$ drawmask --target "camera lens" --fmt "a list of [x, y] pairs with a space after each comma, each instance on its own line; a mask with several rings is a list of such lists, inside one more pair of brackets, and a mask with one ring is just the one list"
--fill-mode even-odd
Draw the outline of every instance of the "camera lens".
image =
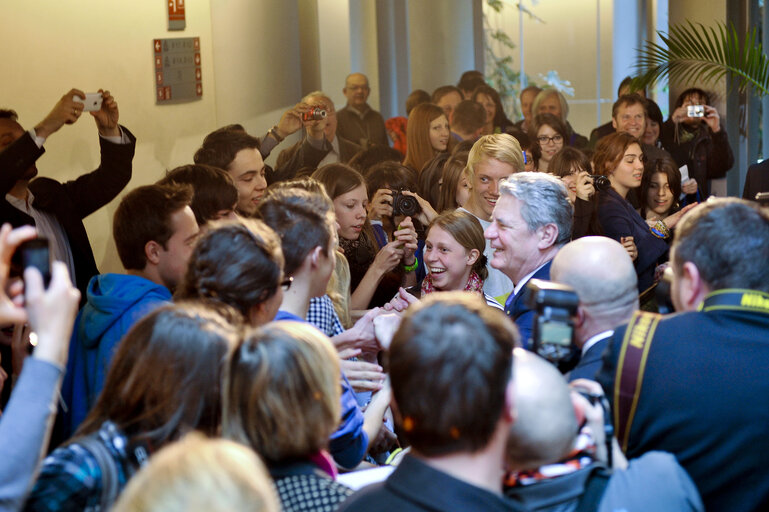
[[393, 215], [397, 215], [412, 216], [420, 212], [421, 208], [418, 202], [414, 197], [402, 194], [402, 191], [394, 192], [393, 199]]

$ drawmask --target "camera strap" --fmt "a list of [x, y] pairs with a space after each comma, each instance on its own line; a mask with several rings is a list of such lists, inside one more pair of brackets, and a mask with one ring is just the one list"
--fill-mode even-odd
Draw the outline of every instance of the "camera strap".
[[[636, 312], [628, 325], [623, 339], [616, 370], [614, 386], [614, 421], [618, 440], [623, 451], [627, 450], [629, 435], [640, 394], [648, 354], [656, 328], [661, 316], [657, 314], [645, 312]], [[723, 311], [739, 311], [765, 314], [769, 314], [769, 294], [757, 290], [741, 289], [722, 289], [708, 294], [699, 308], [700, 312]]]
[[627, 327], [622, 343], [615, 376], [614, 391], [614, 423], [618, 440], [623, 451], [627, 451], [628, 437], [640, 395], [646, 363], [653, 336], [661, 316], [657, 314], [639, 311], [635, 313]]
[[741, 289], [721, 289], [707, 295], [698, 310], [704, 312], [723, 310], [744, 311], [769, 314], [769, 294], [757, 290]]

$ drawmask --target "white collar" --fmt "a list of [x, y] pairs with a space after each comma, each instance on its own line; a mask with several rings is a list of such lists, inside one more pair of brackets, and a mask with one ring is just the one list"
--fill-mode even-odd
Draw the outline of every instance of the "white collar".
[[548, 260], [528, 274], [516, 284], [514, 285], [513, 296], [517, 295], [520, 291], [528, 282], [532, 277], [535, 274], [551, 260]]
[[582, 356], [584, 357], [588, 350], [594, 345], [598, 342], [611, 336], [614, 334], [614, 330], [608, 330], [597, 334], [588, 339], [584, 344], [582, 348]]

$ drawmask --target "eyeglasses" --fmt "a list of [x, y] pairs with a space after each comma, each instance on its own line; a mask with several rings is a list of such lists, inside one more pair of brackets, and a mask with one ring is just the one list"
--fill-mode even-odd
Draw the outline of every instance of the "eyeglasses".
[[280, 282], [280, 285], [284, 292], [288, 291], [290, 288], [294, 278], [291, 275]]
[[555, 135], [551, 137], [543, 136], [538, 136], [537, 139], [540, 145], [544, 145], [550, 143], [560, 143], [563, 141], [563, 137], [559, 134]]

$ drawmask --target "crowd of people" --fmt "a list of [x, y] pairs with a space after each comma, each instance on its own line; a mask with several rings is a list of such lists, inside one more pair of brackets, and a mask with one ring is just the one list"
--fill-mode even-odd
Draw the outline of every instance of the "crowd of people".
[[[116, 98], [102, 89], [102, 107], [91, 113], [99, 133], [100, 167], [67, 183], [35, 175], [45, 140], [83, 115], [82, 90], [67, 91], [40, 123], [25, 131], [13, 110], [0, 110], [0, 311], [3, 405], [0, 429], [0, 510], [236, 510], [285, 511], [496, 510], [763, 510], [769, 507], [769, 472], [761, 456], [769, 452], [764, 369], [769, 363], [769, 213], [753, 200], [710, 197], [710, 180], [722, 178], [734, 163], [728, 139], [706, 90], [684, 90], [667, 122], [655, 103], [623, 81], [609, 122], [583, 137], [570, 125], [568, 101], [558, 89], [527, 87], [519, 95], [524, 119], [510, 121], [497, 91], [476, 71], [466, 72], [455, 85], [409, 94], [406, 116], [386, 120], [367, 103], [371, 87], [365, 75], [353, 72], [344, 81], [345, 106], [338, 111], [326, 92], [309, 92], [260, 138], [234, 123], [207, 134], [190, 161], [121, 196], [113, 217], [112, 234], [124, 272], [99, 274], [82, 219], [119, 196], [130, 180], [136, 138], [120, 121]], [[541, 286], [553, 286], [575, 298], [568, 318], [553, 321], [549, 311], [566, 303], [539, 303]], [[22, 253], [34, 238], [46, 241], [50, 260], [31, 265]], [[293, 133], [299, 138], [268, 166], [264, 160]], [[668, 299], [679, 314], [662, 316]], [[542, 350], [543, 343], [561, 344], [556, 352]]]

